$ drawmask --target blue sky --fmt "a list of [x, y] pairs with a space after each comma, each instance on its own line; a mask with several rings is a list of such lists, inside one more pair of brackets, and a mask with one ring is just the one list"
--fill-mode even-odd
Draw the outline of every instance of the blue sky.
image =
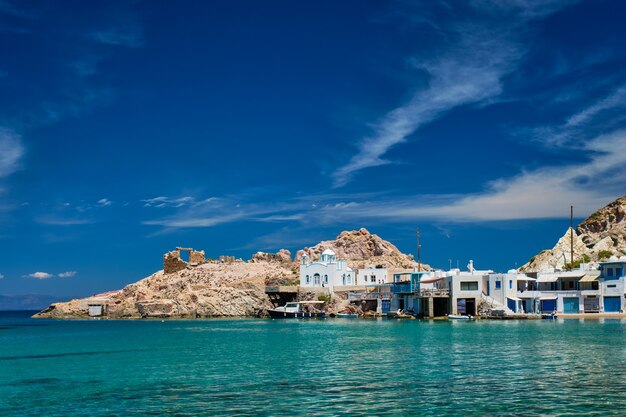
[[626, 4], [619, 1], [501, 1], [435, 2], [151, 1], [37, 2], [0, 0], [0, 294], [36, 293], [63, 296], [82, 296], [123, 286], [160, 269], [163, 253], [179, 245], [205, 249], [210, 258], [224, 254], [247, 258], [257, 250], [299, 249], [336, 236], [341, 230], [365, 227], [413, 254], [416, 226], [421, 229], [424, 261], [441, 268], [474, 259], [477, 267], [503, 271], [522, 264], [538, 251], [552, 246], [568, 227], [569, 205], [574, 204], [577, 221], [623, 194], [626, 171]]

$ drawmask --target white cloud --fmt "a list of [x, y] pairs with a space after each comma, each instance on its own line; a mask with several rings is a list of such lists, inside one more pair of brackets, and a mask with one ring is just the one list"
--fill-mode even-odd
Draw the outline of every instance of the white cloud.
[[24, 148], [21, 141], [21, 137], [12, 131], [6, 129], [0, 128], [0, 178], [5, 177], [16, 171], [19, 167], [19, 162], [24, 154]]
[[73, 277], [78, 273], [75, 271], [66, 271], [68, 272], [63, 272], [58, 274], [58, 277], [63, 278], [68, 278]]
[[0, 274], [0, 279], [4, 279], [6, 277], [2, 274]]
[[98, 200], [97, 205], [101, 207], [111, 206], [112, 202], [106, 198], [101, 198], [103, 199]]
[[[176, 198], [172, 198], [164, 196], [160, 196], [140, 201], [144, 203], [144, 207], [155, 207], [159, 208], [170, 207], [178, 208], [183, 206], [196, 204], [195, 198], [189, 196], [185, 196]], [[204, 200], [204, 202], [208, 202], [213, 199], [208, 198], [210, 199]]]
[[32, 273], [25, 276], [28, 277], [38, 279], [47, 279], [52, 278], [56, 275], [45, 272], [36, 272]]
[[373, 134], [359, 143], [357, 152], [346, 165], [339, 167], [332, 175], [336, 188], [349, 182], [354, 174], [360, 170], [390, 163], [384, 156], [391, 148], [405, 141], [422, 126], [440, 117], [445, 113], [457, 107], [486, 101], [499, 95], [502, 90], [501, 79], [514, 69], [526, 51], [519, 38], [529, 20], [543, 17], [561, 6], [563, 2], [543, 2], [523, 1], [509, 2], [475, 1], [474, 5], [477, 15], [472, 22], [459, 22], [452, 18], [443, 28], [433, 24], [450, 39], [454, 40], [442, 54], [434, 58], [419, 60], [417, 66], [431, 77], [426, 88], [418, 90], [407, 103], [389, 112], [373, 126]]

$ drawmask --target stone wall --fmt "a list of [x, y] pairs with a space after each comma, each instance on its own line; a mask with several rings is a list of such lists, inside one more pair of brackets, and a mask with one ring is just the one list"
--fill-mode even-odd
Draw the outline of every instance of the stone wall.
[[190, 250], [189, 261], [190, 265], [199, 265], [205, 262], [205, 253], [202, 249], [201, 251]]
[[164, 273], [168, 274], [176, 272], [187, 268], [188, 263], [182, 260], [180, 256], [180, 250], [174, 250], [163, 255]]

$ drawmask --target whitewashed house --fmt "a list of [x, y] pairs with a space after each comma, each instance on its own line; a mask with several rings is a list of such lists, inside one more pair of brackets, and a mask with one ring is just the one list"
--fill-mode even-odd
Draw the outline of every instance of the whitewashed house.
[[447, 274], [451, 276], [450, 294], [451, 300], [451, 309], [453, 314], [459, 314], [476, 315], [478, 311], [478, 307], [481, 301], [487, 294], [489, 286], [489, 275], [493, 273], [493, 270], [480, 271], [475, 269], [471, 259], [468, 266], [468, 271], [461, 271], [458, 269], [453, 269]]
[[335, 251], [328, 249], [323, 252], [319, 261], [308, 262], [307, 256], [303, 258], [303, 262], [300, 266], [300, 286], [311, 288], [328, 288], [332, 291], [336, 287], [342, 287], [355, 285], [356, 274], [354, 270], [348, 267], [346, 261], [336, 259]]
[[366, 268], [358, 270], [357, 275], [356, 285], [363, 285], [382, 284], [387, 282], [388, 272], [387, 268], [378, 268], [372, 265], [371, 265]]

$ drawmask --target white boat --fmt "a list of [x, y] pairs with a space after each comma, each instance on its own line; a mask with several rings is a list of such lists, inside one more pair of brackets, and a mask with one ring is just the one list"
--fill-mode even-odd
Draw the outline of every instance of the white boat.
[[473, 320], [473, 317], [470, 315], [464, 315], [452, 314], [448, 314], [448, 318], [450, 319], [457, 320]]
[[[315, 305], [319, 305], [325, 303], [322, 301], [303, 301], [301, 302], [289, 302], [283, 306], [268, 310], [268, 312], [271, 318], [325, 318], [325, 313], [314, 308]], [[303, 310], [303, 305], [307, 305], [307, 311]]]

